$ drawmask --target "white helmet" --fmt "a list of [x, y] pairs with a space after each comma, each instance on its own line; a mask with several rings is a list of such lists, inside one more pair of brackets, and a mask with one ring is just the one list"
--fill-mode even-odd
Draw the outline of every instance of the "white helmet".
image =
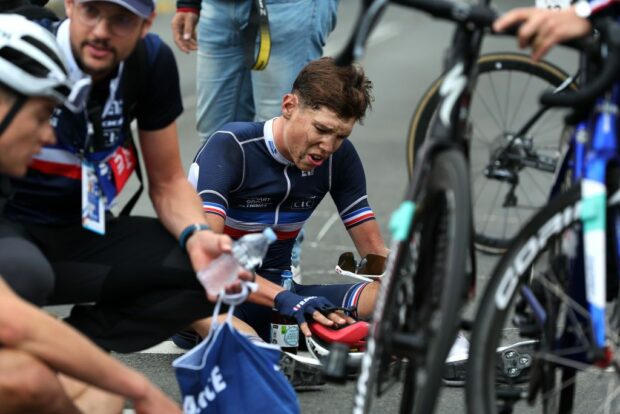
[[73, 85], [69, 78], [69, 71], [63, 53], [60, 49], [54, 37], [49, 31], [37, 24], [21, 16], [13, 14], [0, 14], [0, 83], [24, 96], [50, 97], [60, 103], [64, 103], [70, 97]]

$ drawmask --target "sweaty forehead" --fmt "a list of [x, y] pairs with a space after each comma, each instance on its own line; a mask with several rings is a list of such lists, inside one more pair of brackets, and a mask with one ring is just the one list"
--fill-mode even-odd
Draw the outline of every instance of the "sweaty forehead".
[[313, 122], [321, 124], [323, 126], [335, 131], [336, 133], [341, 134], [348, 134], [352, 129], [355, 123], [355, 118], [342, 118], [338, 116], [335, 112], [328, 108], [324, 107], [320, 107], [319, 109], [314, 109], [311, 111], [313, 115]]

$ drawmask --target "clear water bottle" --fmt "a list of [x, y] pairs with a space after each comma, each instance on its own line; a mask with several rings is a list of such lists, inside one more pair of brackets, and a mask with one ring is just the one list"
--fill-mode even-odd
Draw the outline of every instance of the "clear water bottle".
[[240, 267], [252, 270], [259, 266], [267, 252], [269, 245], [275, 241], [277, 237], [271, 228], [267, 228], [261, 233], [256, 233], [245, 235], [232, 244], [232, 254], [223, 254], [210, 263], [208, 267], [199, 271], [197, 277], [209, 294], [214, 295], [218, 294], [222, 289], [237, 279]]
[[[279, 346], [283, 351], [291, 353], [296, 353], [299, 345], [299, 327], [295, 318], [280, 314], [274, 307], [272, 310], [271, 321], [270, 340], [272, 344]], [[293, 273], [289, 270], [284, 270], [281, 276], [282, 280], [282, 287], [287, 290], [293, 291]]]

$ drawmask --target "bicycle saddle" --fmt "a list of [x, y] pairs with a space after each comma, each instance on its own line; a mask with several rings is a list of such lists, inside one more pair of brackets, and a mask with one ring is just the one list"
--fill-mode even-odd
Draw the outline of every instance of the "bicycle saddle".
[[340, 327], [336, 329], [325, 326], [317, 322], [313, 322], [309, 323], [309, 327], [313, 335], [314, 335], [321, 340], [329, 344], [336, 342], [345, 344], [351, 348], [361, 349], [365, 348], [366, 340], [369, 330], [369, 323], [364, 321], [358, 321], [358, 322]]

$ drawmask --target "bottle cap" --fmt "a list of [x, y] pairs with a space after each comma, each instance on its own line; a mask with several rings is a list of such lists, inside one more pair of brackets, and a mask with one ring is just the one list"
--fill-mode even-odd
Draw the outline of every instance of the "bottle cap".
[[277, 238], [277, 237], [274, 231], [270, 228], [265, 228], [262, 233], [267, 239], [268, 239], [269, 243], [273, 243]]
[[282, 278], [292, 278], [293, 276], [293, 274], [291, 270], [284, 270], [281, 275]]

